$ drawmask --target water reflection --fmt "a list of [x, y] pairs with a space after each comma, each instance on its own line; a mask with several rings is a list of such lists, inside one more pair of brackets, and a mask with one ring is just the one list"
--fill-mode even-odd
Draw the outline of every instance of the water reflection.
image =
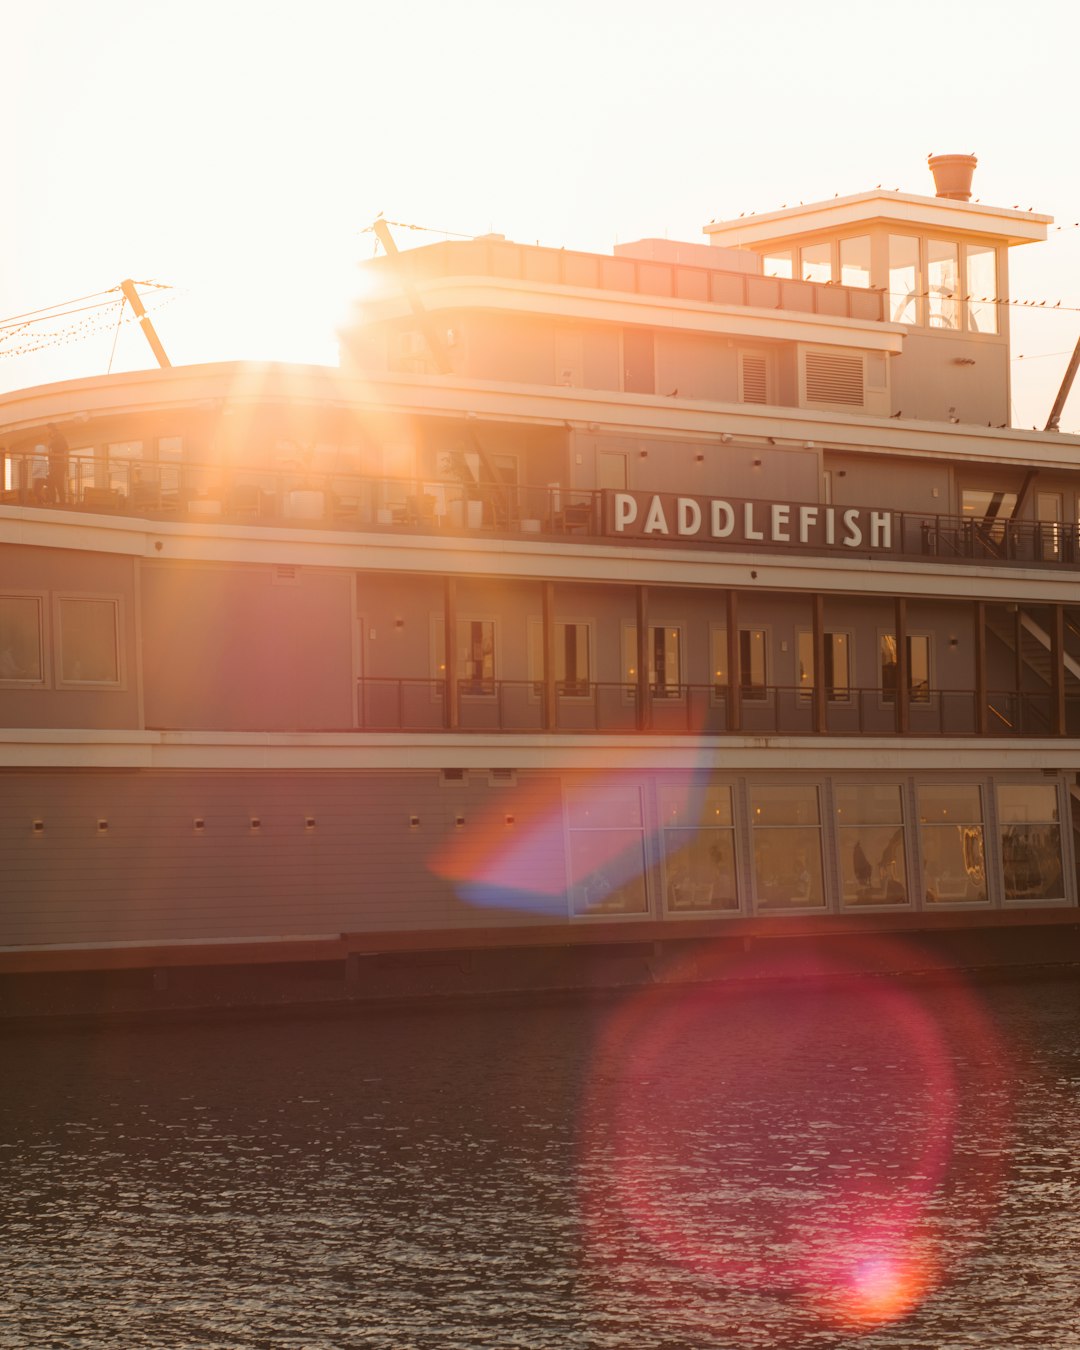
[[597, 1003], [324, 1016], [319, 1019], [5, 1034], [0, 1122], [0, 1346], [538, 1347], [817, 1346], [1074, 1345], [1080, 1148], [1076, 983], [912, 990], [865, 984], [669, 990]]

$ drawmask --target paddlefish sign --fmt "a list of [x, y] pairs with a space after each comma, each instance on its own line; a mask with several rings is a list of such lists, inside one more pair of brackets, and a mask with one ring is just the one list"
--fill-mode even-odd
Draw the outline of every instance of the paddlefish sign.
[[621, 491], [605, 492], [604, 513], [605, 534], [648, 539], [719, 541], [731, 544], [765, 544], [889, 551], [892, 547], [893, 514], [886, 510], [799, 503], [781, 503]]

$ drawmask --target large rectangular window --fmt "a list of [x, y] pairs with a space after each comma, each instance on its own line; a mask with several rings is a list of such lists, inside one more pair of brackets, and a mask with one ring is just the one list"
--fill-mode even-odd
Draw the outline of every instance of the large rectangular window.
[[487, 694], [494, 693], [495, 671], [495, 623], [491, 620], [463, 620], [458, 620], [458, 676], [462, 693]]
[[782, 786], [752, 786], [750, 790], [751, 820], [753, 837], [755, 901], [759, 909], [823, 907], [825, 903], [818, 790], [815, 785], [786, 785]]
[[[851, 658], [851, 639], [848, 633], [827, 632], [823, 635], [825, 678], [828, 701], [847, 702], [851, 696], [850, 674]], [[813, 632], [802, 631], [797, 634], [798, 662], [798, 689], [805, 699], [811, 698], [814, 687]]]
[[930, 327], [954, 329], [959, 328], [960, 300], [958, 246], [955, 242], [930, 239], [927, 244], [928, 320]]
[[892, 322], [914, 325], [919, 321], [919, 241], [917, 237], [904, 235], [889, 235], [888, 301], [887, 312]]
[[981, 790], [977, 785], [925, 785], [918, 788], [921, 846], [923, 862], [925, 900], [929, 905], [944, 904], [985, 903], [987, 898], [983, 816]]
[[[651, 694], [658, 698], [675, 698], [682, 696], [681, 671], [681, 630], [674, 626], [650, 626], [647, 631], [648, 681]], [[637, 630], [635, 625], [625, 625], [622, 630], [624, 680], [629, 685], [637, 682]]]
[[733, 911], [738, 909], [735, 863], [735, 837], [730, 786], [694, 781], [678, 784], [661, 784], [659, 791], [660, 819], [662, 832], [665, 902], [669, 912]]
[[[907, 638], [908, 682], [909, 701], [913, 703], [928, 703], [930, 699], [931, 679], [930, 657], [931, 641], [929, 634], [910, 634]], [[897, 640], [894, 634], [881, 634], [881, 688], [883, 701], [888, 704], [895, 703], [897, 684]]]
[[843, 285], [862, 288], [870, 288], [871, 241], [869, 236], [858, 236], [840, 240], [839, 245], [840, 271], [840, 280]]
[[590, 784], [567, 787], [566, 806], [571, 911], [576, 916], [603, 914], [639, 914], [647, 911], [643, 823], [640, 789], [632, 785]]
[[833, 277], [832, 242], [822, 242], [805, 246], [800, 250], [801, 276], [803, 280], [820, 283], [832, 282]]
[[[490, 619], [458, 618], [456, 626], [457, 651], [456, 674], [461, 694], [488, 695], [495, 693], [496, 653], [495, 621]], [[433, 675], [441, 681], [446, 675], [446, 649], [444, 620], [441, 616], [432, 620]]]
[[768, 277], [775, 277], [783, 279], [791, 279], [793, 275], [793, 258], [791, 249], [782, 251], [770, 252], [763, 256], [763, 274]]
[[[558, 695], [566, 697], [588, 697], [591, 689], [591, 655], [590, 625], [585, 622], [556, 621], [554, 626], [555, 646], [555, 679]], [[539, 619], [529, 621], [529, 677], [533, 684], [534, 693], [539, 696], [542, 692], [544, 673], [543, 628]]]
[[42, 608], [41, 596], [30, 595], [0, 594], [0, 684], [45, 684]]
[[62, 596], [57, 599], [57, 620], [59, 655], [59, 683], [71, 685], [119, 685], [121, 680], [119, 634], [119, 602], [114, 599]]
[[744, 701], [761, 701], [766, 699], [768, 694], [767, 677], [767, 646], [765, 630], [742, 629], [739, 634], [739, 654], [740, 658], [739, 677], [741, 696]]
[[966, 248], [966, 275], [968, 302], [968, 326], [974, 332], [997, 334], [998, 328], [996, 249], [990, 246], [984, 247], [969, 244]]
[[1065, 893], [1060, 816], [1057, 786], [1043, 784], [999, 785], [997, 790], [1000, 827], [1005, 899], [1013, 901], [1061, 900]]
[[862, 906], [908, 904], [902, 799], [899, 785], [860, 784], [835, 788], [837, 829], [842, 875], [843, 904]]

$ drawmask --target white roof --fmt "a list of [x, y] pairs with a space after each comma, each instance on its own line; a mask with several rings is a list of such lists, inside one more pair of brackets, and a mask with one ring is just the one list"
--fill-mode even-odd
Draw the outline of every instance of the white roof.
[[758, 215], [743, 216], [731, 221], [712, 221], [703, 228], [713, 244], [728, 247], [752, 247], [824, 230], [841, 230], [876, 222], [989, 236], [1011, 245], [1045, 240], [1053, 217], [1025, 210], [988, 206], [975, 201], [968, 202], [876, 189], [850, 196], [790, 207]]

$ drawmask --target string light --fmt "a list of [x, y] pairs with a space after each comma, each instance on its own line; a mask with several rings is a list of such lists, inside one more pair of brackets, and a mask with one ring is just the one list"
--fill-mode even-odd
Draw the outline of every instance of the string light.
[[[68, 346], [85, 340], [112, 327], [114, 321], [118, 330], [120, 326], [139, 321], [134, 312], [124, 313], [124, 300], [122, 296], [99, 306], [86, 307], [101, 312], [49, 332], [37, 332], [16, 346], [0, 346], [0, 358], [12, 358], [31, 354], [48, 348]], [[25, 322], [19, 328], [26, 331], [33, 324], [51, 322], [64, 315], [53, 315]], [[145, 312], [152, 313], [171, 303], [175, 296], [169, 296], [161, 299]], [[0, 344], [6, 340], [0, 334]]]

